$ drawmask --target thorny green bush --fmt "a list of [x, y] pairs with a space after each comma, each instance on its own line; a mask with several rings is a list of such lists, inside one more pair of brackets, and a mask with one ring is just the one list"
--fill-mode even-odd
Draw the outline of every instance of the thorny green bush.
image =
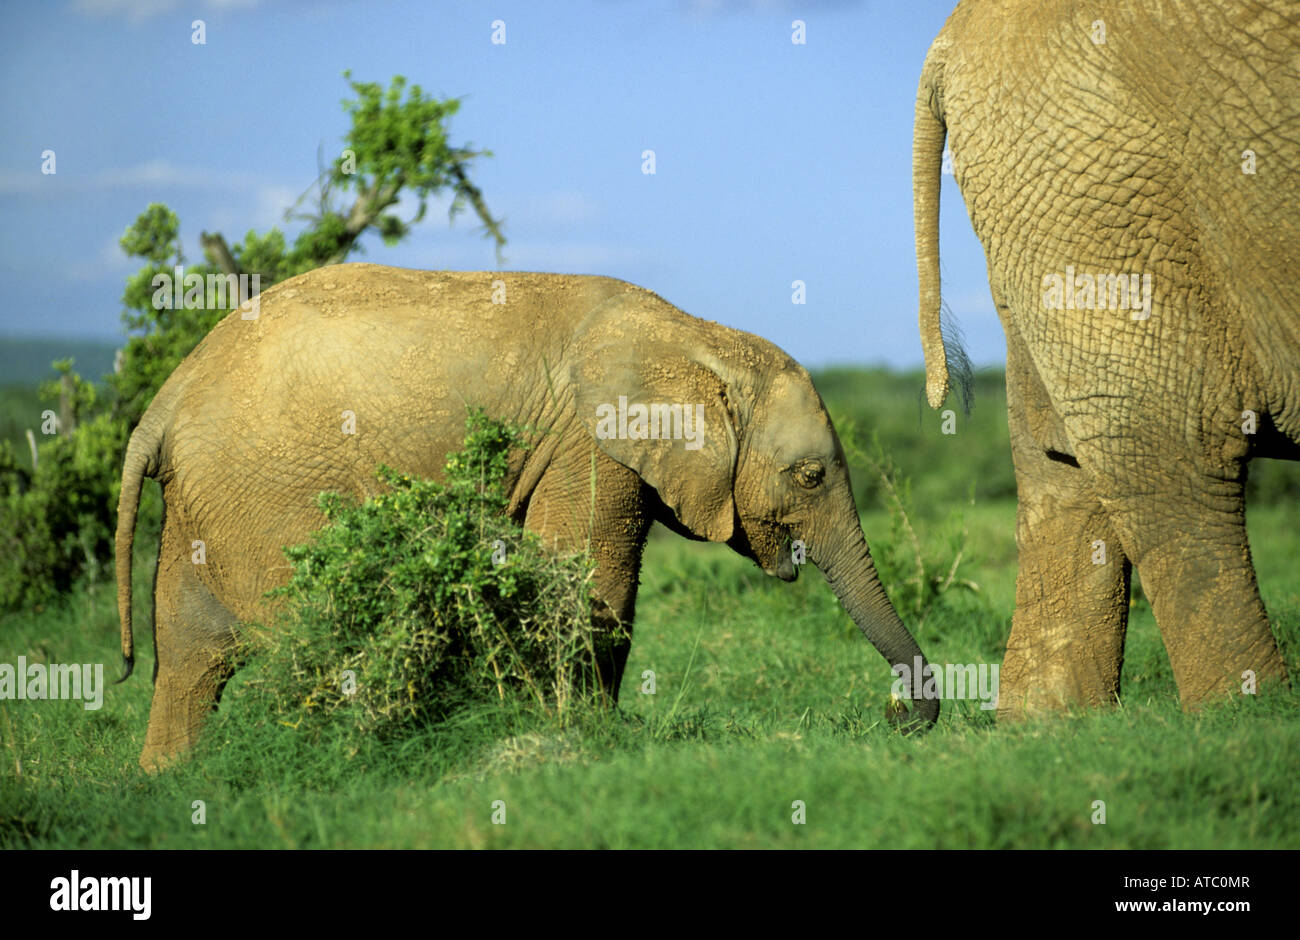
[[426, 720], [438, 720], [466, 701], [521, 697], [564, 719], [575, 704], [596, 694], [595, 661], [613, 637], [593, 635], [591, 584], [593, 565], [586, 553], [563, 555], [545, 549], [535, 534], [520, 529], [503, 514], [508, 501], [503, 482], [510, 448], [523, 446], [520, 431], [475, 412], [469, 416], [464, 449], [448, 457], [445, 482], [416, 479], [383, 466], [378, 473], [388, 489], [360, 503], [336, 494], [322, 494], [319, 503], [329, 522], [307, 544], [285, 549], [294, 569], [289, 583], [275, 592], [284, 603], [271, 629], [254, 629], [248, 648], [252, 670], [242, 691], [283, 723], [310, 733], [340, 721], [353, 731], [387, 738], [409, 731]]
[[870, 449], [863, 447], [853, 422], [848, 420], [840, 431], [841, 442], [852, 462], [864, 466], [877, 477], [880, 494], [890, 514], [890, 534], [887, 540], [874, 540], [873, 558], [882, 581], [889, 586], [891, 600], [901, 615], [919, 622], [951, 592], [957, 589], [980, 594], [979, 584], [960, 576], [962, 562], [968, 562], [968, 531], [960, 510], [949, 511], [947, 531], [940, 539], [930, 538], [924, 548], [913, 524], [914, 508], [912, 504], [910, 480], [902, 479], [893, 460], [873, 433]]

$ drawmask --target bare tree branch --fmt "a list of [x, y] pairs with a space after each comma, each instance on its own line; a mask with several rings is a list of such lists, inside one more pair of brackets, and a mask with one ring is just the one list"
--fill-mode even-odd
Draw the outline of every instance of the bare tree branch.
[[241, 272], [222, 234], [210, 234], [206, 232], [200, 232], [200, 241], [202, 248], [209, 263], [220, 269], [223, 273], [238, 276]]

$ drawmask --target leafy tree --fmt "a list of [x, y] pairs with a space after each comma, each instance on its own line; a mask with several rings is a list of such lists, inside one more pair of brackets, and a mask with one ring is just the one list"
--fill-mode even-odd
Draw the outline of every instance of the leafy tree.
[[[127, 229], [119, 243], [129, 256], [141, 259], [143, 267], [129, 277], [122, 296], [122, 320], [129, 338], [102, 394], [61, 362], [61, 381], [43, 391], [46, 399], [59, 404], [60, 434], [39, 444], [30, 476], [19, 468], [10, 447], [0, 457], [0, 608], [32, 607], [48, 600], [84, 576], [97, 577], [112, 566], [121, 461], [129, 435], [168, 376], [241, 298], [216, 293], [208, 275], [257, 275], [260, 289], [317, 267], [343, 261], [361, 248], [360, 239], [368, 232], [377, 233], [388, 245], [401, 241], [424, 216], [429, 198], [447, 190], [452, 194], [451, 217], [471, 206], [500, 253], [506, 239], [467, 172], [472, 160], [491, 153], [451, 144], [445, 124], [459, 109], [458, 99], [427, 99], [419, 87], [396, 75], [389, 87], [354, 81], [344, 72], [355, 97], [342, 103], [351, 120], [341, 153], [307, 190], [316, 194], [316, 212], [291, 216], [307, 223], [291, 244], [277, 226], [262, 234], [250, 229], [232, 248], [221, 234], [200, 233], [205, 263], [188, 264], [182, 248], [180, 219], [168, 206], [153, 202]], [[156, 301], [159, 274], [173, 279], [177, 267], [203, 278], [202, 296], [177, 308]], [[402, 219], [392, 210], [408, 192], [418, 206], [411, 219]], [[337, 207], [341, 193], [354, 196], [349, 206]]]
[[[356, 97], [341, 103], [352, 121], [340, 156], [315, 180], [316, 212], [292, 215], [308, 224], [290, 245], [278, 227], [261, 234], [251, 229], [232, 249], [221, 234], [200, 233], [207, 264], [185, 266], [185, 273], [226, 275], [258, 274], [261, 289], [318, 267], [341, 262], [361, 247], [359, 239], [370, 230], [380, 235], [388, 245], [398, 243], [425, 216], [429, 197], [450, 189], [452, 218], [470, 204], [500, 252], [505, 243], [500, 222], [492, 217], [479, 189], [471, 183], [466, 172], [471, 160], [491, 153], [450, 145], [444, 123], [460, 109], [458, 99], [426, 99], [419, 85], [412, 85], [403, 100], [406, 79], [396, 75], [387, 91], [375, 83], [355, 82], [344, 72]], [[121, 238], [122, 250], [145, 263], [129, 280], [123, 296], [123, 322], [133, 335], [125, 348], [121, 371], [112, 379], [118, 412], [133, 427], [161, 385], [183, 358], [235, 304], [216, 306], [217, 297], [209, 295], [198, 309], [158, 309], [153, 302], [155, 277], [185, 265], [178, 218], [169, 208], [152, 203]], [[391, 211], [406, 191], [414, 195], [418, 207], [412, 219], [403, 220]], [[355, 193], [355, 199], [343, 210], [336, 205], [339, 193]]]

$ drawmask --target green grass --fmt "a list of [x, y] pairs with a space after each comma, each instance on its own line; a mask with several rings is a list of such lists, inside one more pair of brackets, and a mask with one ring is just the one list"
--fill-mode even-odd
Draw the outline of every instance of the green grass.
[[[151, 694], [148, 617], [137, 615], [138, 675], [107, 692], [104, 709], [91, 713], [74, 702], [0, 702], [0, 847], [360, 847], [1193, 848], [1300, 848], [1300, 693], [1291, 691], [1183, 714], [1150, 607], [1139, 597], [1132, 610], [1120, 706], [1008, 726], [997, 725], [974, 703], [946, 703], [938, 728], [922, 738], [900, 738], [884, 721], [890, 683], [887, 666], [858, 633], [814, 568], [793, 584], [778, 583], [722, 546], [690, 543], [657, 529], [647, 549], [632, 653], [618, 711], [589, 714], [565, 729], [514, 708], [478, 708], [393, 746], [332, 742], [305, 750], [289, 730], [235, 714], [239, 677], [234, 680], [223, 714], [194, 758], [152, 778], [137, 768]], [[980, 494], [966, 507], [972, 470], [1005, 459], [1005, 416], [988, 415], [989, 430], [934, 441], [932, 445], [987, 455], [906, 467], [926, 450], [897, 426], [915, 419], [884, 410], [857, 417], [885, 441], [904, 433], [897, 460], [915, 484], [917, 530], [926, 549], [939, 551], [959, 509], [970, 536], [961, 572], [979, 591], [949, 591], [912, 627], [933, 662], [999, 662], [1015, 598], [1014, 498]], [[111, 586], [102, 584], [39, 613], [0, 618], [0, 661], [116, 662], [118, 628]], [[1293, 673], [1300, 634], [1300, 541], [1292, 502], [1252, 505], [1249, 521], [1261, 589]], [[865, 530], [877, 556], [889, 551], [890, 519], [878, 497], [863, 503]], [[141, 530], [135, 572], [139, 612], [146, 612], [153, 538]], [[826, 393], [837, 422], [846, 411], [851, 381]], [[655, 672], [655, 695], [639, 692], [646, 669]], [[1091, 823], [1096, 800], [1105, 801], [1106, 825]], [[493, 825], [493, 803], [504, 800], [506, 825]], [[806, 806], [806, 825], [791, 823], [796, 799]], [[205, 803], [206, 824], [192, 823], [194, 800]], [[868, 469], [854, 466], [856, 485], [867, 487]], [[875, 400], [866, 394], [853, 401], [867, 413]]]

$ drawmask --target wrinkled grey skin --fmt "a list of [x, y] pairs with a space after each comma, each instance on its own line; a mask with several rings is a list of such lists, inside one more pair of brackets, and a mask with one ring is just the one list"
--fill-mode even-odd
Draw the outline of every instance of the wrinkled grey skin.
[[[927, 55], [918, 91], [914, 143], [914, 187], [921, 323], [930, 404], [938, 408], [949, 387], [939, 320], [938, 206], [944, 138], [975, 230], [985, 248], [992, 295], [1006, 334], [1009, 418], [1019, 495], [1017, 604], [1001, 677], [1000, 717], [1116, 699], [1119, 687], [1132, 566], [1137, 566], [1164, 640], [1185, 708], [1287, 679], [1261, 600], [1248, 547], [1243, 490], [1249, 458], [1300, 456], [1300, 6], [1294, 2], [965, 0], [955, 11]], [[1045, 290], [1071, 267], [1078, 274], [1151, 276], [1151, 311], [1123, 309], [1106, 286], [1105, 309], [1070, 309]]]
[[[243, 320], [238, 310], [222, 321], [166, 382], [132, 436], [125, 461], [117, 538], [118, 586], [124, 657], [132, 659], [130, 548], [143, 477], [160, 480], [166, 506], [155, 595], [156, 687], [141, 765], [152, 769], [192, 744], [232, 671], [231, 654], [241, 623], [267, 619], [265, 592], [289, 576], [281, 546], [301, 542], [324, 521], [314, 502], [320, 491], [373, 494], [378, 463], [420, 476], [441, 477], [446, 455], [462, 445], [467, 405], [537, 430], [533, 449], [512, 464], [508, 480], [511, 516], [560, 550], [592, 547], [600, 622], [632, 624], [643, 543], [655, 519], [688, 538], [724, 542], [777, 578], [795, 579], [788, 541], [799, 537], [856, 623], [890, 663], [911, 663], [921, 652], [887, 600], [860, 529], [842, 448], [806, 370], [761, 338], [686, 315], [646, 290], [613, 279], [540, 274], [418, 272], [360, 263], [318, 269], [264, 291], [257, 320]], [[596, 409], [622, 396], [630, 403], [700, 404], [704, 410], [702, 446], [691, 450], [680, 440], [600, 439]], [[602, 664], [604, 684], [616, 696], [629, 648], [624, 643]], [[929, 727], [939, 713], [937, 700], [916, 705], [904, 728]], [[191, 563], [193, 540], [205, 543], [206, 564]], [[356, 434], [343, 434], [344, 411], [354, 413]], [[495, 281], [505, 282], [506, 303], [493, 303]]]

